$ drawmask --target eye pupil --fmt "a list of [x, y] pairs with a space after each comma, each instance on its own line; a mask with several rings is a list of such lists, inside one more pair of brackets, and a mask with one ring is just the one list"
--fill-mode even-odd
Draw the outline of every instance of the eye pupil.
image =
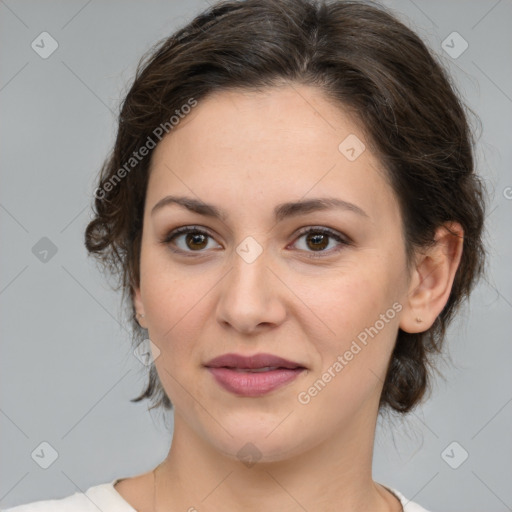
[[[313, 248], [318, 249], [324, 249], [328, 244], [328, 236], [324, 234], [320, 233], [315, 233], [317, 234], [309, 234], [307, 237], [307, 241], [309, 242], [313, 241]], [[321, 241], [325, 242], [323, 244], [319, 245], [318, 244], [323, 242]]]
[[[172, 249], [173, 252], [180, 253], [190, 253], [195, 252], [199, 254], [206, 254], [209, 240], [213, 236], [205, 232], [192, 226], [188, 226], [177, 229], [165, 237], [161, 242], [166, 245], [177, 245], [177, 249]], [[321, 229], [310, 229], [301, 234], [300, 238], [304, 240], [307, 247], [306, 251], [300, 250], [303, 252], [308, 252], [310, 257], [317, 257], [334, 253], [340, 250], [330, 251], [324, 250], [329, 246], [331, 239], [338, 242], [339, 247], [350, 245], [350, 243], [344, 240], [342, 236], [330, 230], [319, 228]], [[173, 241], [177, 238], [183, 240], [186, 248], [179, 248], [179, 244]]]
[[[195, 245], [198, 244], [202, 246], [198, 248], [202, 248], [204, 247], [204, 243], [206, 239], [205, 235], [204, 235], [200, 233], [188, 233], [186, 237], [186, 242], [188, 247], [192, 249], [193, 247], [189, 245], [189, 241], [190, 242]], [[199, 241], [197, 240], [200, 239]]]

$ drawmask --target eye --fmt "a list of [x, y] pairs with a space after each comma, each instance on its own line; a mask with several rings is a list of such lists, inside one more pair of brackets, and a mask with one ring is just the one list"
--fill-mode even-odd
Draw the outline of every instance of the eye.
[[[347, 237], [335, 231], [325, 227], [309, 227], [300, 231], [298, 241], [305, 236], [305, 248], [299, 249], [310, 254], [306, 255], [313, 258], [329, 256], [338, 251], [344, 246], [348, 246], [352, 244], [351, 240]], [[208, 232], [195, 226], [183, 226], [172, 231], [164, 237], [161, 243], [168, 246], [176, 246], [177, 248], [170, 247], [173, 252], [189, 255], [195, 252], [203, 252], [203, 249], [208, 249], [208, 239], [214, 239]], [[334, 247], [329, 250], [324, 250], [330, 245], [330, 239], [338, 242], [338, 248]], [[177, 241], [181, 241], [181, 245]]]
[[[323, 257], [332, 255], [332, 253], [337, 252], [344, 246], [348, 246], [351, 245], [351, 241], [346, 237], [337, 232], [325, 227], [311, 227], [300, 231], [298, 241], [305, 236], [305, 249], [300, 249], [311, 253], [306, 256], [311, 257]], [[325, 250], [330, 244], [329, 239], [333, 239], [338, 242], [338, 249], [334, 248], [327, 251]]]
[[[178, 249], [171, 248], [172, 251], [181, 253], [202, 252], [202, 249], [208, 248], [208, 237], [213, 239], [209, 233], [195, 226], [185, 226], [176, 229], [165, 236], [161, 242], [166, 245], [176, 245]], [[179, 244], [174, 241], [179, 239], [182, 243], [181, 248]]]

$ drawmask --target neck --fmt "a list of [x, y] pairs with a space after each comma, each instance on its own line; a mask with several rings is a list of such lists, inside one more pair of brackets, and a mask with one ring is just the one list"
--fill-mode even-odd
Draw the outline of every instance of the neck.
[[201, 509], [259, 511], [263, 509], [290, 512], [309, 510], [322, 511], [332, 510], [332, 504], [336, 502], [336, 509], [342, 511], [399, 512], [402, 508], [398, 499], [372, 480], [371, 470], [376, 417], [372, 419], [372, 425], [355, 423], [332, 439], [326, 439], [319, 445], [312, 446], [296, 456], [273, 462], [260, 462], [249, 466], [234, 458], [221, 453], [190, 428], [179, 413], [175, 411], [173, 441], [167, 457], [159, 468], [156, 510], [197, 510]]

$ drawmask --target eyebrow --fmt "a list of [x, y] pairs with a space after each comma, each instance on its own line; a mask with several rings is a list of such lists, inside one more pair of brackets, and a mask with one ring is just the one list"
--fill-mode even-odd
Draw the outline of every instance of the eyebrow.
[[[324, 197], [292, 202], [281, 203], [274, 208], [274, 217], [276, 221], [280, 221], [286, 218], [317, 211], [322, 211], [332, 209], [339, 209], [353, 212], [363, 217], [369, 218], [368, 214], [358, 206], [352, 203], [337, 198]], [[174, 196], [168, 195], [157, 202], [153, 207], [150, 214], [153, 215], [164, 207], [172, 204], [176, 204], [198, 214], [219, 219], [225, 221], [228, 216], [225, 211], [215, 206], [196, 199], [182, 196]]]

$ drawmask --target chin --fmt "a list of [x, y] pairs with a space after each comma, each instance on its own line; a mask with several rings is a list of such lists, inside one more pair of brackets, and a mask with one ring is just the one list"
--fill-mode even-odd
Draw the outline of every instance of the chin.
[[281, 419], [273, 422], [272, 427], [268, 428], [266, 422], [259, 425], [253, 421], [246, 425], [233, 423], [226, 426], [227, 430], [232, 433], [233, 437], [227, 434], [220, 439], [217, 437], [208, 439], [212, 446], [218, 451], [228, 458], [239, 461], [249, 467], [257, 463], [273, 463], [287, 460], [306, 451], [315, 444], [313, 440], [304, 437], [304, 432], [294, 431], [290, 430], [291, 424], [286, 430], [282, 425], [275, 429]]

